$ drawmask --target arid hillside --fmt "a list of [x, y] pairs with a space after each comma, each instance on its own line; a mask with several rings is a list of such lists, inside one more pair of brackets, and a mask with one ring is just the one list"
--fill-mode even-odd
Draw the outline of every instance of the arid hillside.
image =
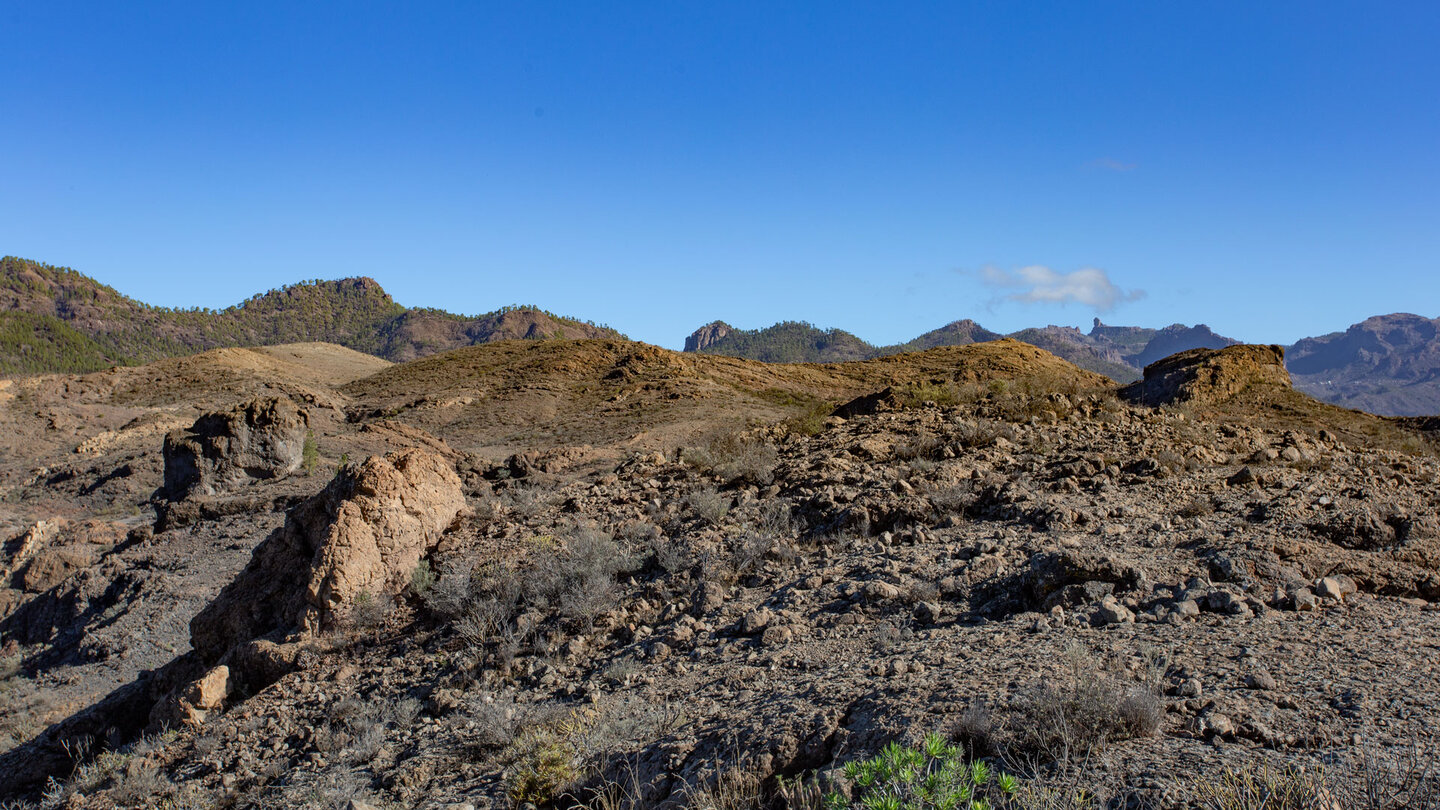
[[1021, 341], [995, 340], [837, 364], [771, 364], [608, 339], [495, 341], [394, 364], [330, 343], [227, 349], [82, 375], [44, 375], [0, 382], [0, 799], [17, 807], [372, 808], [821, 808], [823, 793], [868, 796], [861, 762], [895, 744], [985, 779], [971, 787], [995, 808], [1208, 808], [1256, 780], [1285, 784], [1301, 807], [1433, 808], [1440, 671], [1440, 467], [1431, 420], [1392, 420], [1321, 403], [1293, 389], [1280, 346], [1195, 349], [1159, 361], [1126, 388]]

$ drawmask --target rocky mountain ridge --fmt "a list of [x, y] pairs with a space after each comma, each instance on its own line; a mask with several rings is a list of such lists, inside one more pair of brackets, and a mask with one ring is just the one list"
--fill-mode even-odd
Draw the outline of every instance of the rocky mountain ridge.
[[712, 322], [692, 333], [685, 341], [685, 351], [733, 356], [772, 362], [839, 362], [897, 354], [948, 345], [965, 345], [1008, 337], [1037, 345], [1080, 366], [1125, 383], [1138, 379], [1145, 365], [1169, 355], [1192, 348], [1222, 348], [1238, 341], [1214, 334], [1204, 323], [1194, 326], [1176, 324], [1160, 329], [1107, 326], [1097, 318], [1089, 334], [1072, 327], [1051, 326], [1025, 329], [1006, 335], [987, 330], [971, 319], [959, 320], [923, 334], [903, 344], [876, 346], [840, 329], [822, 330], [805, 322], [783, 322], [761, 330], [738, 330], [723, 321]]

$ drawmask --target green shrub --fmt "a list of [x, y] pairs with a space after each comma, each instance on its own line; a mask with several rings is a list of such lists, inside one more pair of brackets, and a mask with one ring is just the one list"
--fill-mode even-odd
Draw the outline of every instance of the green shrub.
[[315, 435], [313, 430], [307, 430], [302, 448], [302, 461], [301, 465], [307, 476], [313, 474], [318, 464], [318, 446]]
[[851, 787], [851, 794], [848, 798], [837, 790], [825, 796], [824, 805], [829, 810], [852, 808], [859, 810], [986, 810], [992, 807], [1005, 807], [1017, 793], [1019, 781], [1009, 774], [993, 774], [985, 762], [978, 760], [967, 762], [960, 747], [947, 743], [939, 734], [930, 733], [918, 745], [907, 747], [893, 741], [871, 759], [848, 762], [842, 770]]

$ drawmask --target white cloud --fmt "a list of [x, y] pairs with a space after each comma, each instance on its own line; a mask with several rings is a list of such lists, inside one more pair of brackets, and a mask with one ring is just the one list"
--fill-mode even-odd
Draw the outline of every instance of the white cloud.
[[1144, 297], [1144, 290], [1123, 290], [1112, 282], [1104, 270], [1097, 268], [1084, 268], [1063, 274], [1045, 266], [1032, 265], [1013, 270], [1006, 270], [992, 266], [984, 267], [979, 274], [982, 282], [993, 287], [1022, 288], [1017, 292], [1003, 296], [1004, 300], [1028, 303], [1082, 304], [1099, 312], [1109, 312], [1119, 303], [1137, 300]]

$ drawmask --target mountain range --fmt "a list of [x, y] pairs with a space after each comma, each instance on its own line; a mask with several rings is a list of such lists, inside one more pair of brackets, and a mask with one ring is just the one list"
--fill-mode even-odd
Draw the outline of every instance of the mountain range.
[[[956, 321], [900, 344], [877, 346], [841, 329], [821, 329], [805, 322], [785, 321], [763, 329], [741, 331], [720, 320], [701, 326], [686, 339], [685, 351], [775, 362], [833, 363], [860, 360], [948, 345], [963, 345], [1008, 337], [1035, 345], [1082, 367], [1124, 383], [1139, 380], [1146, 365], [1179, 352], [1197, 348], [1219, 349], [1242, 341], [1214, 333], [1208, 326], [1175, 324], [1162, 328], [1106, 325], [1097, 317], [1088, 333], [1073, 327], [1051, 326], [1024, 329], [1007, 334], [993, 332], [968, 319]], [[1341, 332], [1303, 339], [1286, 348], [1286, 364], [1297, 388], [1325, 402], [1385, 415], [1412, 416], [1440, 413], [1440, 320], [1398, 313], [1372, 317]]]
[[[223, 310], [162, 308], [139, 302], [72, 269], [11, 257], [0, 258], [0, 375], [90, 371], [137, 364], [219, 348], [324, 341], [397, 362], [497, 340], [560, 338], [622, 338], [616, 330], [588, 321], [557, 315], [533, 306], [514, 306], [471, 317], [429, 308], [409, 308], [395, 302], [376, 280], [364, 277], [306, 281], [266, 292]], [[718, 320], [696, 330], [685, 340], [685, 351], [783, 363], [847, 362], [945, 346], [958, 346], [1010, 337], [1042, 348], [1081, 367], [1125, 383], [1139, 379], [1145, 366], [1165, 356], [1193, 348], [1221, 348], [1241, 341], [1214, 333], [1208, 326], [1175, 324], [1161, 329], [1103, 324], [1097, 317], [1089, 331], [1053, 325], [1001, 335], [967, 319], [954, 321], [901, 344], [875, 346], [848, 332], [789, 320], [761, 330], [740, 330]], [[1440, 413], [1440, 320], [1399, 313], [1372, 317], [1341, 332], [1305, 338], [1288, 347], [1286, 363], [1297, 388], [1323, 401], [1386, 415], [1414, 416]]]

